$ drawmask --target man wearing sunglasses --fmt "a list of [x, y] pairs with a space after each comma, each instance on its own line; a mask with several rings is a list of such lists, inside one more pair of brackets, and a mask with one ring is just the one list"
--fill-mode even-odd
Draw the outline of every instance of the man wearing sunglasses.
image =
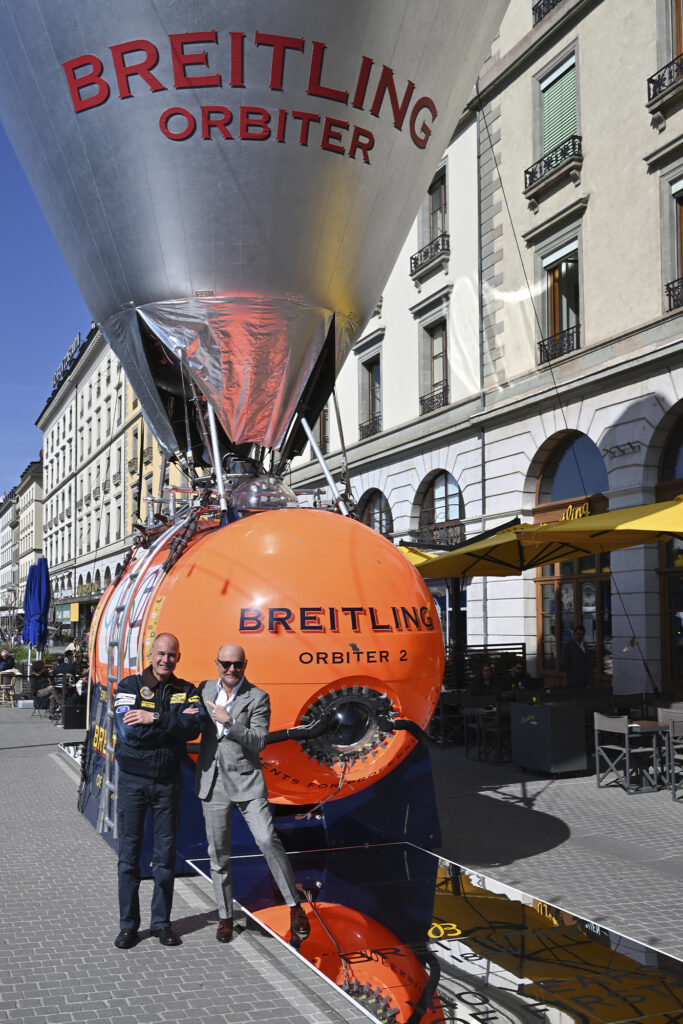
[[270, 719], [269, 695], [245, 679], [247, 661], [243, 647], [225, 643], [218, 651], [216, 662], [219, 677], [200, 684], [200, 721], [202, 732], [195, 787], [202, 804], [208, 840], [212, 880], [219, 914], [218, 941], [228, 943], [233, 937], [232, 879], [230, 862], [232, 809], [235, 804], [239, 808], [279, 888], [291, 910], [290, 916], [292, 936], [301, 942], [309, 935], [310, 927], [297, 893], [292, 869], [281, 842], [274, 829], [260, 757], [266, 742]]

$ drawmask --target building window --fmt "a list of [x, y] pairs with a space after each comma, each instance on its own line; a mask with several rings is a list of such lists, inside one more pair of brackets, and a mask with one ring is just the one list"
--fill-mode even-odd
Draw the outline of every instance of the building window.
[[329, 412], [327, 404], [322, 410], [314, 426], [313, 433], [314, 438], [319, 449], [322, 454], [326, 454], [329, 450]]
[[428, 193], [429, 213], [429, 241], [433, 241], [446, 232], [447, 228], [446, 217], [446, 182], [445, 173], [441, 173], [434, 182], [430, 188]]
[[580, 306], [579, 261], [578, 240], [574, 239], [565, 245], [542, 258], [545, 299], [546, 336], [539, 342], [539, 362], [544, 363], [579, 349]]
[[360, 364], [361, 382], [361, 421], [359, 427], [359, 435], [360, 439], [366, 438], [381, 431], [382, 427], [381, 402], [381, 361], [378, 353]]
[[559, 63], [536, 78], [537, 90], [538, 125], [536, 135], [536, 162], [525, 170], [524, 188], [532, 208], [536, 207], [538, 194], [551, 183], [566, 176], [578, 183], [583, 156], [579, 125], [576, 53], [571, 53], [561, 58]]
[[420, 377], [421, 384], [420, 405], [420, 414], [423, 415], [448, 404], [447, 343], [446, 324], [445, 320], [423, 329], [422, 362]]
[[447, 266], [450, 253], [450, 243], [447, 225], [447, 205], [446, 172], [443, 167], [436, 176], [429, 189], [418, 220], [418, 242], [420, 247], [417, 253], [410, 257], [410, 276], [418, 283], [423, 276], [427, 276], [439, 268]]
[[673, 240], [671, 266], [675, 275], [674, 279], [666, 283], [665, 288], [668, 312], [683, 306], [683, 176], [671, 183], [671, 194], [673, 229]]
[[384, 535], [390, 534], [393, 530], [393, 519], [390, 506], [384, 494], [379, 490], [371, 490], [361, 503], [361, 522], [378, 532]]
[[462, 500], [458, 484], [450, 473], [441, 470], [430, 481], [421, 503], [419, 518], [418, 544], [435, 547], [449, 547], [460, 542], [463, 538], [462, 522]]
[[577, 100], [576, 61], [573, 54], [540, 82], [542, 101], [542, 152], [545, 156], [555, 149], [560, 143], [577, 132]]

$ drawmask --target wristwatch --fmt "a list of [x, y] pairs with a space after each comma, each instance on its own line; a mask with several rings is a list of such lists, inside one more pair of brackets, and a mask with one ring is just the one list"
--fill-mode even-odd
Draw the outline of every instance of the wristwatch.
[[159, 718], [159, 714], [158, 712], [154, 712], [153, 714], [152, 712], [152, 723], [155, 724], [158, 722]]

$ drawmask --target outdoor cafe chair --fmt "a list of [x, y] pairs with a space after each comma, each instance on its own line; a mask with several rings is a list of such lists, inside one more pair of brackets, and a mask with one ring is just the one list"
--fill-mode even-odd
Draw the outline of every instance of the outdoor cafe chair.
[[669, 728], [665, 735], [666, 775], [668, 784], [674, 801], [678, 799], [677, 793], [683, 790], [683, 704], [676, 707], [658, 709], [658, 721]]
[[13, 707], [16, 707], [15, 688], [15, 678], [18, 673], [15, 669], [9, 669], [0, 673], [0, 704], [8, 704]]
[[608, 716], [595, 711], [594, 724], [596, 775], [597, 787], [619, 784], [628, 794], [659, 789], [659, 767], [658, 738], [656, 729], [652, 731], [650, 742], [643, 742], [644, 736], [631, 729], [628, 716]]

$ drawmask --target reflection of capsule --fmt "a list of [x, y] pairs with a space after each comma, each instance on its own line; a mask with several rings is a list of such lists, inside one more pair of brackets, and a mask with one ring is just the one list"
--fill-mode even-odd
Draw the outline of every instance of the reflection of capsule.
[[127, 607], [120, 644], [126, 673], [147, 662], [154, 635], [167, 630], [181, 637], [181, 674], [194, 682], [215, 675], [214, 655], [222, 642], [236, 642], [246, 647], [249, 678], [269, 691], [271, 699], [271, 731], [325, 720], [325, 730], [303, 742], [289, 740], [268, 746], [262, 756], [271, 800], [286, 804], [311, 804], [325, 797], [344, 796], [374, 783], [402, 761], [416, 743], [408, 733], [386, 731], [386, 716], [410, 719], [425, 728], [438, 700], [443, 670], [443, 643], [438, 617], [428, 591], [414, 568], [390, 542], [358, 522], [319, 510], [287, 509], [260, 514], [218, 530], [209, 522], [199, 530], [167, 573], [163, 569], [173, 538], [171, 528], [166, 542], [152, 555], [142, 550], [119, 582], [106, 593], [98, 607], [92, 633], [92, 657], [100, 682], [107, 680], [107, 657], [119, 629], [117, 608]]
[[[310, 936], [300, 946], [300, 953], [322, 973], [333, 981], [379, 1020], [399, 1024], [408, 1021], [414, 1013], [430, 981], [426, 970], [409, 947], [401, 943], [393, 932], [372, 918], [353, 909], [339, 904], [320, 902], [307, 907], [307, 917], [311, 927]], [[273, 932], [286, 941], [291, 940], [289, 907], [278, 905], [254, 912], [254, 916]], [[426, 1007], [419, 1019], [420, 1024], [437, 1024], [445, 1019], [437, 995], [425, 999]]]

